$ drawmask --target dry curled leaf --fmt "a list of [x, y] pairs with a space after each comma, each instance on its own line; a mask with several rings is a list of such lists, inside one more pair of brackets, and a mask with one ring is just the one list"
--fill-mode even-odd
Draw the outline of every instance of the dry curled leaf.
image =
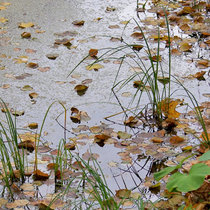
[[33, 92], [29, 94], [29, 96], [32, 100], [33, 99], [38, 97], [38, 93], [34, 92]]
[[143, 33], [137, 32], [135, 32], [131, 34], [131, 38], [132, 37], [136, 39], [143, 39]]
[[190, 51], [190, 50], [192, 47], [189, 43], [185, 42], [181, 42], [179, 43], [180, 49], [182, 52], [186, 52]]
[[74, 88], [78, 95], [80, 96], [84, 95], [88, 88], [88, 86], [84, 85], [80, 84], [82, 85], [76, 85], [75, 88]]

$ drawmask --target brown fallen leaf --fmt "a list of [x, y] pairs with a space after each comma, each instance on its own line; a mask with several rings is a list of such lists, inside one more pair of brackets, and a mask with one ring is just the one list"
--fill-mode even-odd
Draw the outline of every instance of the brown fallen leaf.
[[31, 38], [31, 33], [27, 32], [23, 32], [21, 35], [22, 38], [26, 38], [27, 39]]
[[56, 53], [50, 53], [52, 54], [48, 54], [45, 56], [49, 59], [54, 60], [60, 55]]
[[117, 195], [115, 196], [121, 199], [126, 199], [130, 198], [131, 192], [131, 190], [125, 189], [119, 189], [121, 190], [117, 190], [115, 195]]
[[134, 45], [132, 46], [133, 50], [139, 51], [145, 46], [141, 45]]
[[84, 95], [88, 88], [88, 86], [84, 85], [80, 84], [82, 85], [76, 85], [75, 88], [74, 88], [78, 95], [80, 96]]
[[184, 141], [185, 139], [181, 137], [177, 136], [172, 136], [170, 139], [170, 143], [173, 144], [178, 144]]
[[50, 70], [50, 67], [41, 67], [37, 68], [40, 72], [46, 72]]
[[38, 170], [36, 170], [33, 172], [33, 176], [34, 180], [38, 180], [42, 181], [43, 180], [47, 180], [49, 178], [49, 174], [43, 172], [37, 169]]
[[38, 97], [38, 93], [34, 92], [33, 92], [29, 94], [29, 96], [32, 100], [33, 99]]
[[35, 69], [38, 68], [39, 65], [37, 63], [29, 62], [27, 65], [27, 67]]
[[96, 143], [101, 147], [103, 147], [105, 144], [106, 140], [110, 138], [110, 136], [103, 134], [97, 134], [99, 135], [95, 135], [94, 139], [94, 143]]
[[69, 143], [65, 144], [64, 148], [67, 150], [75, 150], [76, 148], [76, 144], [74, 143]]
[[132, 37], [139, 40], [139, 39], [143, 39], [143, 33], [137, 32], [135, 32], [131, 34], [131, 38]]
[[98, 53], [98, 50], [96, 49], [90, 49], [89, 51], [89, 55], [92, 57], [96, 58]]
[[85, 22], [86, 21], [80, 20], [76, 20], [71, 23], [74, 25], [79, 26], [83, 26]]
[[197, 73], [192, 76], [200, 81], [203, 80], [205, 80], [204, 76], [206, 72], [207, 71], [200, 71], [202, 72], [197, 72]]
[[88, 161], [94, 159], [95, 159], [95, 160], [99, 158], [99, 154], [95, 153], [91, 153], [88, 151], [86, 152], [82, 155], [82, 157], [83, 159]]
[[21, 149], [23, 148], [28, 150], [29, 152], [33, 152], [35, 148], [35, 146], [34, 142], [30, 140], [26, 140], [26, 141], [21, 142], [18, 144], [18, 148]]
[[162, 143], [163, 141], [163, 139], [158, 137], [152, 137], [154, 138], [150, 139], [153, 143]]
[[160, 62], [162, 59], [163, 58], [159, 55], [160, 56], [154, 55], [156, 56], [153, 56], [152, 55], [151, 60], [155, 62]]
[[28, 127], [31, 129], [35, 129], [38, 128], [38, 123], [31, 123], [29, 125], [28, 123]]
[[127, 120], [124, 121], [124, 125], [128, 126], [133, 128], [136, 127], [137, 122], [138, 124], [138, 118], [137, 120], [134, 116], [130, 116]]
[[197, 61], [197, 67], [201, 68], [202, 69], [210, 67], [210, 63], [209, 60], [202, 59], [202, 60]]
[[182, 52], [189, 52], [192, 47], [192, 46], [188, 44], [190, 43], [185, 42], [181, 42], [179, 43], [180, 49]]

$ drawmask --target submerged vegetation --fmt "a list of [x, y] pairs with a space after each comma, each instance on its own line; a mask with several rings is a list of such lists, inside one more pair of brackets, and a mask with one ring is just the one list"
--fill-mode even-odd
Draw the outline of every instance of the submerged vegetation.
[[[145, 12], [149, 1], [145, 1], [143, 5], [137, 1], [137, 19], [133, 19], [125, 23], [124, 34], [132, 22], [135, 24], [135, 32], [131, 34], [132, 42], [128, 41], [122, 36], [115, 39], [120, 42], [119, 46], [103, 49], [90, 49], [89, 54], [71, 71], [70, 75], [85, 62], [91, 59], [92, 63], [85, 67], [87, 71], [98, 70], [103, 67], [102, 62], [112, 61], [119, 64], [113, 84], [110, 88], [122, 112], [106, 117], [110, 121], [117, 116], [122, 116], [123, 120], [119, 124], [124, 127], [125, 131], [116, 131], [104, 123], [98, 126], [79, 125], [71, 129], [67, 128], [67, 120], [75, 124], [90, 120], [88, 114], [75, 107], [67, 109], [63, 103], [59, 102], [63, 110], [56, 120], [64, 132], [57, 148], [52, 148], [44, 139], [43, 130], [48, 114], [55, 103], [50, 105], [39, 129], [36, 123], [29, 124], [27, 129], [18, 129], [16, 120], [21, 114], [9, 108], [7, 104], [0, 98], [0, 104], [1, 110], [4, 114], [4, 119], [0, 119], [0, 177], [1, 183], [0, 190], [2, 196], [0, 206], [9, 209], [24, 206], [28, 209], [100, 209], [104, 210], [139, 209], [209, 209], [210, 203], [209, 197], [210, 153], [209, 124], [209, 102], [204, 102], [201, 106], [196, 97], [174, 73], [172, 64], [173, 54], [180, 51], [172, 47], [178, 38], [171, 35], [171, 23], [181, 16], [193, 14], [202, 10], [209, 11], [209, 4], [193, 1], [186, 6], [175, 16], [169, 15], [168, 11], [161, 7], [166, 4], [170, 9], [178, 8], [176, 3], [169, 2], [151, 1], [152, 6], [157, 16], [156, 33], [149, 37], [145, 25], [139, 16], [139, 12]], [[91, 151], [90, 142], [99, 148], [106, 146], [112, 146], [120, 150], [118, 154], [121, 159], [121, 164], [116, 163], [114, 159], [107, 164], [117, 170], [116, 174], [111, 168], [108, 175], [98, 154]], [[79, 96], [84, 95], [89, 87], [81, 83], [74, 88]], [[132, 89], [132, 100], [122, 100], [121, 94], [124, 89]], [[187, 43], [179, 44], [181, 52], [188, 53], [192, 46]], [[122, 79], [124, 66], [131, 68], [133, 73]], [[71, 45], [69, 41], [56, 42], [57, 45], [63, 45], [70, 49]], [[83, 26], [85, 21], [74, 21], [74, 25]], [[80, 149], [86, 146], [87, 151], [81, 155]], [[59, 116], [64, 116], [63, 123], [58, 122]], [[165, 58], [161, 55], [164, 42]], [[193, 77], [199, 79], [205, 75], [199, 74]], [[52, 60], [57, 56], [48, 55]], [[206, 33], [202, 31], [204, 37], [209, 37]], [[67, 139], [67, 132], [72, 135]], [[114, 11], [112, 7], [106, 10]], [[191, 126], [196, 126], [196, 130]]]

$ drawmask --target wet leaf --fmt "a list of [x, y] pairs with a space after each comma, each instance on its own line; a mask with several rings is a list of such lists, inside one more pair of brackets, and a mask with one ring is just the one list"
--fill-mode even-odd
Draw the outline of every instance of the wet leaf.
[[10, 84], [3, 84], [1, 87], [1, 88], [6, 89], [10, 88]]
[[28, 61], [28, 56], [19, 56], [19, 57], [14, 59], [15, 63], [19, 64], [23, 63], [27, 63]]
[[90, 65], [86, 66], [86, 70], [90, 70], [88, 71], [93, 70], [97, 71], [99, 69], [104, 68], [104, 66], [100, 64], [92, 64], [94, 65]]
[[118, 131], [117, 134], [119, 136], [116, 136], [120, 139], [128, 139], [132, 137], [132, 135], [127, 133], [128, 132]]
[[170, 143], [173, 144], [178, 144], [184, 141], [185, 139], [181, 137], [177, 136], [172, 136], [170, 139]]
[[25, 191], [33, 191], [34, 190], [34, 186], [32, 184], [28, 183], [25, 183], [21, 185], [20, 188]]
[[158, 137], [154, 137], [150, 139], [152, 140], [151, 141], [154, 143], [162, 143], [163, 141], [163, 139]]
[[136, 126], [138, 122], [138, 118], [137, 120], [134, 116], [130, 116], [127, 120], [124, 121], [124, 125], [131, 127], [132, 127], [132, 128]]
[[29, 62], [27, 65], [27, 67], [35, 69], [36, 67], [37, 69], [39, 65], [37, 63]]
[[106, 12], [112, 12], [116, 10], [116, 8], [112, 7], [107, 7], [106, 10]]
[[65, 144], [64, 148], [67, 150], [75, 150], [76, 148], [76, 144], [74, 143], [69, 143]]
[[133, 87], [136, 88], [143, 88], [144, 86], [144, 85], [143, 81], [139, 80], [138, 81], [134, 81], [133, 83]]
[[11, 209], [22, 206], [27, 206], [25, 205], [29, 204], [29, 201], [25, 199], [21, 200], [18, 199], [16, 200], [15, 201], [11, 203], [7, 203], [5, 206], [7, 207], [5, 208]]
[[181, 42], [179, 43], [180, 49], [182, 52], [189, 52], [192, 47], [192, 46], [188, 44], [190, 43], [185, 42]]
[[82, 155], [82, 157], [83, 159], [88, 161], [92, 159], [96, 159], [95, 160], [99, 158], [99, 155], [95, 153], [91, 153], [88, 151], [86, 152]]
[[145, 46], [141, 45], [133, 45], [132, 48], [134, 50], [139, 51]]
[[19, 137], [23, 143], [25, 141], [30, 141], [35, 142], [37, 140], [38, 142], [39, 136], [38, 134], [33, 134], [29, 132], [23, 134], [19, 134]]
[[126, 199], [130, 198], [131, 192], [131, 190], [125, 189], [119, 189], [121, 190], [117, 190], [116, 193], [116, 197], [120, 198], [121, 199]]
[[165, 99], [163, 101], [162, 99], [161, 105], [161, 109], [164, 114], [167, 118], [172, 118], [170, 119], [178, 118], [180, 115], [180, 113], [175, 110], [177, 106], [177, 105], [181, 102], [177, 100]]
[[28, 127], [31, 129], [35, 129], [38, 128], [38, 123], [31, 123], [29, 125], [28, 123]]
[[170, 80], [169, 77], [162, 77], [158, 76], [157, 78], [159, 82], [163, 84], [164, 85], [168, 84]]
[[75, 88], [74, 88], [78, 95], [80, 96], [84, 95], [88, 88], [88, 86], [84, 85], [80, 84], [82, 85], [76, 85]]
[[7, 19], [3, 17], [1, 17], [0, 20], [1, 23], [5, 23], [8, 22], [8, 19]]
[[180, 26], [180, 29], [184, 31], [189, 31], [190, 30], [190, 26], [188, 24], [184, 24]]
[[11, 111], [12, 115], [16, 116], [20, 116], [24, 115], [25, 112], [24, 111], [12, 110]]
[[198, 60], [197, 63], [197, 67], [204, 69], [204, 68], [208, 68], [210, 65], [210, 64], [209, 60], [202, 59], [204, 60]]
[[31, 54], [38, 52], [36, 51], [38, 50], [34, 50], [29, 48], [24, 50], [26, 51], [24, 52]]
[[56, 39], [54, 43], [56, 45], [63, 45], [67, 47], [69, 50], [71, 46], [72, 45], [70, 41], [73, 39], [69, 39], [65, 38], [63, 39]]
[[96, 57], [98, 53], [98, 50], [96, 49], [90, 49], [89, 51], [89, 55], [92, 57]]
[[143, 34], [139, 32], [133, 32], [135, 33], [131, 34], [131, 37], [138, 39], [143, 39]]
[[30, 22], [26, 22], [28, 23], [21, 23], [19, 24], [19, 28], [23, 28], [21, 29], [26, 28], [33, 27], [34, 25], [34, 23]]
[[154, 62], [158, 62], [162, 61], [162, 57], [159, 55], [160, 56], [155, 55], [153, 56], [152, 56], [151, 60]]
[[45, 56], [49, 59], [54, 60], [60, 55], [56, 53], [50, 53], [52, 54], [48, 54]]
[[18, 76], [15, 76], [16, 79], [21, 80], [22, 80], [28, 77], [32, 76], [33, 75], [28, 73], [24, 73]]
[[40, 67], [37, 69], [41, 72], [46, 72], [50, 70], [50, 67]]
[[205, 76], [206, 71], [200, 71], [202, 72], [197, 72], [197, 73], [192, 76], [200, 81], [203, 80], [205, 81], [204, 74]]
[[94, 143], [96, 143], [101, 147], [103, 147], [105, 145], [106, 141], [107, 140], [111, 137], [110, 136], [103, 134], [98, 134], [100, 135], [95, 135], [94, 139]]
[[91, 132], [92, 133], [97, 134], [95, 133], [100, 133], [102, 130], [100, 126], [94, 126], [89, 128]]
[[33, 99], [38, 97], [38, 93], [34, 92], [33, 92], [29, 94], [29, 96], [32, 100]]
[[107, 28], [114, 29], [121, 28], [118, 26], [120, 25], [109, 25], [109, 27]]
[[79, 26], [83, 26], [85, 22], [84, 20], [76, 20], [71, 23], [74, 25]]
[[21, 35], [22, 38], [26, 38], [27, 39], [31, 38], [31, 33], [27, 32], [23, 32]]
[[48, 174], [41, 171], [37, 169], [38, 170], [36, 170], [33, 172], [33, 176], [34, 180], [40, 180], [41, 181], [46, 180], [50, 177], [49, 176]]
[[22, 87], [21, 90], [24, 91], [29, 91], [34, 89], [29, 85], [26, 85]]
[[171, 51], [172, 55], [174, 55], [178, 56], [182, 54], [178, 49], [172, 49]]
[[21, 149], [23, 148], [29, 151], [29, 152], [33, 152], [35, 148], [35, 146], [34, 142], [33, 142], [30, 140], [27, 140], [23, 141], [18, 144], [18, 148]]

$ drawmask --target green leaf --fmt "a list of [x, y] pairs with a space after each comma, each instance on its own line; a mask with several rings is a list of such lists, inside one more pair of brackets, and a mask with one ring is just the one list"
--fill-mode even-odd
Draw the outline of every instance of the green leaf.
[[177, 172], [170, 177], [166, 186], [169, 191], [173, 191], [176, 190], [182, 192], [187, 192], [191, 191], [196, 190], [202, 185], [205, 178], [205, 176], [210, 174], [210, 167], [202, 163], [199, 163], [192, 166], [189, 172], [189, 174], [182, 174], [179, 172]]
[[199, 160], [202, 161], [210, 160], [210, 150], [208, 151], [201, 156], [200, 156]]
[[172, 167], [167, 167], [162, 170], [158, 172], [154, 173], [154, 177], [156, 181], [158, 181], [164, 177], [166, 175], [170, 173], [176, 169], [177, 169], [177, 166], [170, 166]]

